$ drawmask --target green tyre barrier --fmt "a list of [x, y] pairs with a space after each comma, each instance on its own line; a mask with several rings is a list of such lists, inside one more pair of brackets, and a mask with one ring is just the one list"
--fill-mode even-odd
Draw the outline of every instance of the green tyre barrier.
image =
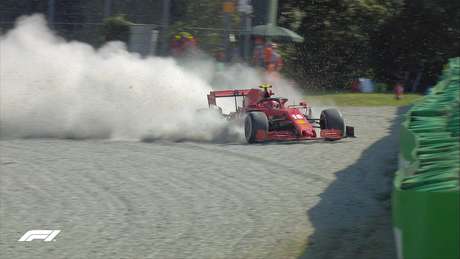
[[392, 198], [392, 207], [393, 223], [398, 259], [460, 259], [460, 240], [459, 236], [460, 224], [460, 192], [460, 100], [460, 58], [451, 59], [440, 81], [427, 96], [411, 108], [401, 126], [400, 141], [399, 169], [396, 173]]
[[421, 191], [403, 190], [396, 188], [393, 193], [393, 220], [396, 244], [399, 259], [456, 259], [460, 258], [459, 249], [460, 244], [459, 233], [459, 192], [429, 192]]

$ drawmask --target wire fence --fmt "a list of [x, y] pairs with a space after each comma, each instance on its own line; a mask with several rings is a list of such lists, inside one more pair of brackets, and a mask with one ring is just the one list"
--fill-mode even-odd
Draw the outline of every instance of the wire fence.
[[[164, 26], [157, 24], [137, 24], [132, 27], [144, 26], [152, 29], [156, 35], [154, 45], [156, 49], [149, 52], [158, 54], [160, 46], [160, 37], [166, 37], [166, 42], [168, 43], [167, 50], [169, 49], [169, 43], [177, 33], [183, 32], [187, 32], [193, 35], [197, 40], [198, 48], [210, 55], [214, 56], [219, 52], [223, 51], [223, 40], [226, 34], [230, 35], [230, 54], [233, 56], [241, 54], [240, 47], [243, 37], [247, 32], [235, 29], [227, 30], [217, 27], [195, 27], [191, 26], [171, 27], [161, 35], [163, 31]], [[85, 42], [95, 47], [100, 47], [105, 43], [104, 28], [104, 23], [100, 22], [86, 22], [82, 23], [76, 22], [57, 22], [48, 25], [56, 34], [68, 40], [72, 40]], [[0, 32], [4, 33], [14, 27], [15, 22], [6, 22], [0, 22]], [[131, 30], [131, 34], [140, 34], [139, 30]], [[150, 32], [141, 32], [145, 34]]]

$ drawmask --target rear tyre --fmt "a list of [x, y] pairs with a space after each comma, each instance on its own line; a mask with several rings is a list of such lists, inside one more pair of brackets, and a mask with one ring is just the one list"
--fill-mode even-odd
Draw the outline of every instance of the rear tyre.
[[338, 110], [336, 109], [326, 109], [321, 112], [320, 121], [320, 128], [321, 130], [326, 129], [334, 129], [339, 130], [341, 131], [343, 136], [344, 136], [345, 132], [345, 124], [342, 116]]
[[249, 112], [246, 117], [244, 122], [245, 136], [247, 142], [249, 143], [264, 142], [256, 139], [257, 132], [258, 132], [262, 130], [265, 134], [267, 134], [269, 125], [267, 115], [263, 112]]

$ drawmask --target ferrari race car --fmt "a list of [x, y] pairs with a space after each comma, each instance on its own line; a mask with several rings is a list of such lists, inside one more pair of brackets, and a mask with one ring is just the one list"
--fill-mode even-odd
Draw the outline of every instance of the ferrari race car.
[[[345, 137], [354, 137], [354, 127], [346, 126], [340, 112], [335, 109], [327, 109], [322, 111], [319, 119], [312, 118], [312, 114], [311, 107], [304, 102], [294, 105], [287, 105], [288, 98], [273, 97], [272, 86], [268, 84], [262, 84], [259, 89], [225, 90], [211, 91], [207, 96], [209, 108], [217, 110], [229, 120], [239, 120], [243, 122], [246, 141], [249, 143], [258, 143], [268, 141], [279, 141], [312, 140], [320, 139], [331, 140], [338, 140]], [[216, 98], [233, 97], [235, 105], [235, 111], [228, 114], [223, 114], [221, 108], [217, 106]], [[238, 103], [237, 97], [242, 97], [241, 107]], [[320, 128], [318, 137], [315, 128]]]

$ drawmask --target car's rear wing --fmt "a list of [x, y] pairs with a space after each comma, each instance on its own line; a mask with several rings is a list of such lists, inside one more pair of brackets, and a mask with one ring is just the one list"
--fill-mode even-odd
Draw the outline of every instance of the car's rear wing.
[[212, 91], [207, 95], [208, 103], [209, 106], [214, 105], [216, 105], [216, 98], [231, 97], [235, 97], [244, 96], [248, 95], [249, 91], [253, 90], [251, 89], [244, 89], [240, 90], [238, 89], [234, 89], [232, 90], [224, 90]]

